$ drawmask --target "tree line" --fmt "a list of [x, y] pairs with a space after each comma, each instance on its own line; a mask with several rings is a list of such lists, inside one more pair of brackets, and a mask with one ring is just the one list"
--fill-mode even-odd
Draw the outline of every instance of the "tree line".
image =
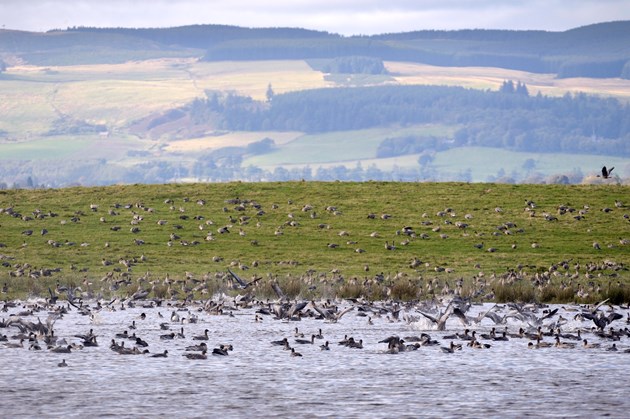
[[[206, 99], [198, 99], [188, 107], [195, 121], [211, 117], [224, 129], [232, 131], [298, 131], [313, 133], [364, 129], [377, 127], [422, 124], [438, 124], [459, 127], [448, 143], [451, 147], [464, 146], [498, 147], [515, 151], [577, 153], [630, 156], [630, 106], [612, 98], [604, 98], [583, 94], [566, 94], [562, 97], [535, 96], [529, 95], [526, 84], [506, 81], [499, 91], [484, 91], [459, 87], [437, 86], [386, 86], [314, 89], [274, 95], [272, 101], [262, 102], [234, 94], [209, 93]], [[415, 150], [419, 147], [406, 140], [391, 140], [382, 146], [389, 149], [397, 144]]]
[[560, 77], [630, 77], [630, 20], [590, 25], [561, 32], [496, 30], [418, 31], [367, 36], [343, 36], [326, 32], [294, 28], [246, 28], [224, 25], [195, 25], [167, 28], [109, 28], [75, 27], [43, 33], [8, 31], [0, 33], [0, 53], [11, 53], [30, 63], [45, 63], [49, 65], [62, 65], [74, 62], [119, 62], [124, 59], [143, 59], [161, 56], [197, 56], [205, 51], [202, 59], [212, 61], [229, 60], [315, 59], [320, 58], [332, 59], [349, 56], [373, 57], [381, 60], [417, 62], [440, 66], [480, 66], [505, 68], [540, 73], [552, 73]]

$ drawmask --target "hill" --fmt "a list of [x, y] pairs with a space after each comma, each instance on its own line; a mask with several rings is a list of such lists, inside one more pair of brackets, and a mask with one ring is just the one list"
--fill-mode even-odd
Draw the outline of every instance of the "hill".
[[273, 60], [327, 58], [331, 59], [342, 56], [370, 56], [386, 61], [420, 62], [431, 65], [497, 67], [539, 73], [554, 73], [559, 77], [630, 77], [630, 21], [621, 21], [595, 24], [560, 32], [491, 30], [423, 31], [365, 36], [345, 37], [330, 33], [294, 28], [245, 28], [221, 25], [195, 25], [171, 28], [101, 28], [77, 27], [43, 33], [33, 33], [14, 31], [0, 31], [0, 55], [38, 65], [59, 65], [101, 63], [114, 63], [148, 58], [204, 55], [205, 60], [214, 61], [237, 60]]
[[[0, 112], [0, 188], [26, 186], [65, 186], [76, 184], [153, 183], [186, 181], [273, 180], [302, 179], [552, 182], [599, 182], [595, 175], [603, 165], [616, 166], [615, 181], [620, 183], [630, 176], [627, 158], [630, 81], [621, 77], [602, 78], [609, 62], [627, 59], [627, 22], [609, 22], [558, 33], [534, 31], [423, 31], [362, 37], [345, 37], [328, 33], [292, 28], [251, 29], [217, 25], [201, 25], [172, 28], [72, 28], [41, 33], [0, 30]], [[491, 160], [493, 155], [511, 156], [509, 160], [481, 166], [473, 162]], [[450, 158], [473, 150], [476, 158]], [[590, 77], [565, 77], [561, 74], [582, 74]], [[558, 156], [556, 164], [547, 163]]]

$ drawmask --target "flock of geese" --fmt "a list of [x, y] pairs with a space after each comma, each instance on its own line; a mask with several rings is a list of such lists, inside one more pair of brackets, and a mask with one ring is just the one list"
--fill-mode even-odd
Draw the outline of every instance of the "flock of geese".
[[[70, 268], [84, 275], [84, 281], [68, 290], [58, 282], [54, 292], [58, 296], [65, 294], [69, 300], [80, 299], [102, 299], [109, 295], [126, 295], [135, 300], [157, 295], [157, 289], [162, 292], [161, 298], [191, 300], [195, 298], [207, 298], [223, 286], [236, 290], [254, 290], [264, 277], [254, 275], [246, 281], [234, 271], [245, 272], [252, 267], [258, 267], [260, 262], [255, 260], [248, 264], [240, 260], [228, 261], [217, 255], [208, 259], [228, 268], [202, 274], [190, 272], [171, 278], [168, 274], [162, 279], [158, 279], [148, 269], [145, 274], [135, 273], [148, 267], [152, 256], [148, 257], [141, 251], [148, 242], [141, 237], [147, 223], [164, 232], [164, 239], [168, 246], [194, 246], [219, 240], [219, 236], [232, 234], [238, 229], [240, 236], [247, 236], [246, 228], [259, 225], [267, 213], [279, 209], [274, 203], [269, 210], [253, 200], [234, 198], [225, 201], [224, 211], [229, 222], [225, 224], [213, 221], [202, 215], [192, 215], [190, 208], [178, 207], [171, 198], [163, 201], [171, 213], [180, 214], [177, 223], [160, 218], [155, 209], [141, 203], [131, 204], [113, 204], [105, 211], [95, 203], [84, 211], [78, 211], [65, 223], [80, 223], [91, 215], [99, 217], [101, 224], [113, 231], [123, 231], [125, 212], [131, 216], [129, 234], [139, 252], [137, 256], [124, 255], [116, 260], [106, 256], [95, 262], [109, 270], [100, 280], [94, 277], [89, 266]], [[578, 261], [568, 258], [544, 268], [522, 265], [507, 267], [505, 272], [486, 273], [476, 264], [479, 273], [468, 280], [473, 298], [493, 301], [493, 283], [507, 285], [524, 280], [541, 290], [552, 282], [563, 289], [573, 289], [578, 300], [599, 292], [598, 278], [617, 278], [628, 269], [623, 263], [607, 258], [601, 261]], [[337, 267], [331, 267], [330, 271], [310, 270], [296, 278], [309, 290], [315, 290], [320, 284], [333, 286], [340, 283], [365, 287], [384, 286], [386, 296], [393, 291], [387, 285], [399, 280], [417, 283], [419, 278], [425, 287], [421, 291], [422, 299], [437, 296], [464, 296], [464, 279], [452, 279], [454, 268], [414, 257], [399, 272], [389, 273], [377, 272], [366, 263], [364, 267], [365, 276], [347, 276]], [[473, 232], [474, 217], [470, 214], [456, 214], [452, 208], [446, 208], [433, 216], [424, 212], [418, 227], [405, 225], [390, 233], [395, 240], [384, 240], [384, 252], [395, 251], [416, 241], [437, 237], [447, 240], [454, 232], [470, 238], [471, 245], [482, 251], [495, 252], [500, 250], [483, 242], [494, 238], [523, 234], [525, 230], [512, 221], [506, 221], [491, 232]], [[37, 267], [21, 262], [0, 248], [0, 267], [16, 280], [25, 277], [37, 280], [55, 276], [62, 277], [65, 271], [60, 267]], [[525, 200], [524, 210], [532, 217], [542, 217], [551, 223], [567, 216], [580, 221], [589, 215], [591, 208], [574, 208], [567, 205], [559, 205], [555, 211], [541, 211], [533, 200]], [[28, 241], [37, 240], [40, 235], [53, 248], [69, 246], [91, 246], [89, 242], [74, 243], [56, 238], [45, 228], [38, 233], [34, 227], [21, 232], [26, 238], [23, 255], [28, 251]], [[59, 217], [57, 213], [37, 209], [28, 214], [21, 213], [12, 207], [0, 208], [0, 216], [18, 217], [28, 223]], [[366, 252], [345, 229], [337, 234], [343, 242], [327, 243], [329, 249], [350, 246], [357, 254]], [[299, 216], [289, 212], [286, 222], [276, 228], [277, 236], [300, 225]], [[619, 236], [619, 244], [592, 242], [592, 252], [595, 256], [605, 247], [630, 246], [630, 238]], [[302, 217], [320, 218], [313, 205], [305, 204], [301, 207]], [[192, 228], [205, 234], [203, 241], [182, 237]], [[388, 213], [368, 213], [367, 219], [388, 220], [395, 216]], [[621, 201], [615, 200], [614, 207], [601, 209], [605, 214], [628, 207]], [[327, 206], [321, 210], [335, 217], [343, 213], [335, 206]], [[273, 273], [268, 273], [269, 284], [280, 297]], [[206, 201], [184, 199], [185, 203], [191, 203], [203, 208]], [[274, 261], [278, 264], [300, 265], [306, 261]], [[601, 175], [608, 178], [613, 169], [604, 167]], [[374, 232], [368, 235], [375, 240], [383, 240], [380, 233]], [[332, 229], [327, 223], [319, 223], [318, 228], [326, 230]], [[530, 247], [537, 248], [545, 245], [534, 240]], [[9, 286], [5, 281], [1, 291], [8, 294]], [[624, 219], [630, 222], [630, 215], [624, 214]], [[494, 211], [501, 214], [502, 209], [498, 207]]]
[[[437, 347], [441, 352], [451, 354], [463, 350], [488, 349], [509, 341], [523, 341], [522, 347], [532, 349], [553, 348], [564, 349], [581, 348], [630, 353], [630, 346], [624, 347], [630, 335], [630, 307], [614, 306], [605, 301], [593, 306], [571, 306], [553, 307], [531, 304], [473, 304], [470, 300], [454, 297], [447, 300], [430, 300], [405, 303], [389, 300], [376, 303], [356, 299], [336, 301], [322, 300], [291, 301], [284, 299], [259, 301], [240, 295], [235, 298], [225, 296], [205, 300], [186, 302], [160, 301], [153, 299], [98, 301], [76, 305], [70, 302], [56, 301], [19, 302], [5, 301], [1, 311], [7, 315], [0, 320], [0, 349], [55, 353], [60, 355], [59, 367], [72, 366], [72, 354], [104, 345], [115, 355], [137, 355], [149, 358], [165, 358], [177, 356], [190, 360], [206, 360], [210, 356], [224, 357], [239, 351], [239, 343], [217, 342], [210, 344], [218, 336], [226, 336], [222, 326], [211, 327], [210, 317], [234, 318], [236, 312], [240, 319], [258, 324], [276, 321], [287, 325], [285, 329], [293, 331], [267, 343], [263, 342], [261, 350], [267, 351], [276, 348], [292, 357], [303, 357], [302, 347], [317, 348], [323, 352], [343, 348], [389, 354], [416, 351], [426, 347]], [[337, 340], [327, 333], [327, 325], [345, 322], [349, 315], [356, 318], [348, 321], [349, 327], [361, 332], [379, 322], [384, 326], [391, 324], [396, 330], [421, 331], [420, 335], [391, 335], [370, 342], [352, 332]], [[130, 324], [115, 333], [104, 334], [98, 319], [120, 310], [128, 310], [134, 314]], [[89, 319], [93, 326], [88, 331], [76, 329], [76, 324], [65, 325], [63, 335], [57, 326], [68, 317]], [[321, 326], [310, 334], [299, 330], [303, 320], [319, 321]]]

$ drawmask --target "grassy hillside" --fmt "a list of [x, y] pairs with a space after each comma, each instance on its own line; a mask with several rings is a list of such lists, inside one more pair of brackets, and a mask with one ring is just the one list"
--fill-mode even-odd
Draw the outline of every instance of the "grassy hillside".
[[591, 298], [600, 298], [612, 284], [628, 284], [630, 256], [626, 239], [630, 239], [629, 208], [622, 202], [630, 196], [628, 187], [612, 185], [590, 186], [557, 186], [447, 183], [329, 183], [293, 182], [285, 183], [169, 184], [57, 189], [0, 191], [0, 282], [6, 283], [14, 296], [28, 291], [42, 294], [57, 282], [79, 286], [85, 293], [109, 295], [114, 289], [124, 293], [154, 286], [164, 296], [167, 274], [180, 297], [192, 292], [186, 288], [200, 285], [211, 291], [229, 289], [224, 275], [229, 266], [245, 279], [262, 278], [260, 293], [275, 279], [294, 294], [382, 296], [396, 286], [406, 299], [423, 296], [439, 287], [454, 287], [461, 277], [465, 283], [461, 293], [500, 291], [507, 284], [539, 299], [544, 285], [555, 291], [543, 298], [578, 299], [574, 294], [582, 286], [590, 291]]

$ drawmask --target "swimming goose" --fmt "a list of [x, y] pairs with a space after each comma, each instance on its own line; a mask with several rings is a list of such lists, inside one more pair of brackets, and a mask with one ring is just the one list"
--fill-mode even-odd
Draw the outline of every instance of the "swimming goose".
[[187, 353], [183, 354], [187, 359], [198, 360], [203, 360], [207, 359], [206, 350], [205, 350], [200, 353]]
[[207, 344], [204, 342], [201, 343], [197, 345], [195, 345], [188, 346], [184, 349], [187, 351], [200, 351], [207, 350]]
[[117, 338], [128, 338], [129, 336], [128, 332], [126, 329], [125, 331], [121, 333], [118, 333], [114, 336]]
[[57, 353], [71, 353], [71, 351], [72, 347], [69, 345], [67, 346], [58, 346], [49, 350], [52, 352]]
[[584, 339], [583, 342], [583, 347], [586, 348], [600, 348], [601, 344], [597, 343], [588, 343], [587, 339]]
[[[548, 342], [545, 342], [541, 339], [543, 338], [538, 337], [536, 340], [536, 348], [551, 348], [552, 344]], [[531, 341], [530, 343], [532, 343]]]
[[353, 338], [351, 343], [350, 341], [349, 344], [347, 346], [351, 348], [362, 349], [363, 347], [363, 342], [361, 338], [357, 343]]
[[327, 340], [325, 343], [326, 344], [320, 345], [320, 350], [330, 350], [329, 343]]
[[232, 350], [232, 345], [223, 345], [223, 344], [218, 347], [219, 348], [214, 348], [212, 353], [213, 355], [226, 356], [228, 355], [228, 351], [231, 350]]
[[203, 335], [194, 336], [193, 339], [194, 340], [209, 340], [209, 338], [208, 334], [209, 330], [207, 329], [206, 328]]
[[302, 354], [298, 352], [296, 352], [294, 348], [291, 348], [291, 351], [290, 356], [295, 357], [302, 357]]
[[567, 349], [571, 349], [575, 347], [575, 343], [563, 342], [560, 341], [560, 337], [556, 335], [554, 347], [555, 346], [557, 348]]
[[288, 340], [286, 337], [281, 340], [272, 341], [271, 343], [272, 345], [285, 346], [288, 344]]
[[153, 358], [166, 358], [168, 354], [168, 351], [166, 350], [165, 349], [163, 353], [157, 353], [150, 356]]
[[486, 349], [491, 348], [491, 345], [486, 343], [481, 343], [475, 339], [473, 340], [471, 340], [467, 345], [472, 348], [477, 349]]
[[304, 339], [295, 339], [295, 343], [300, 344], [314, 344], [315, 339], [315, 335], [313, 333], [310, 340]]
[[64, 358], [61, 362], [56, 365], [59, 367], [67, 367], [68, 365], [65, 360]]
[[447, 353], [454, 353], [455, 350], [460, 350], [462, 349], [462, 345], [460, 344], [455, 345], [453, 341], [451, 341], [449, 347], [441, 347], [442, 352]]

